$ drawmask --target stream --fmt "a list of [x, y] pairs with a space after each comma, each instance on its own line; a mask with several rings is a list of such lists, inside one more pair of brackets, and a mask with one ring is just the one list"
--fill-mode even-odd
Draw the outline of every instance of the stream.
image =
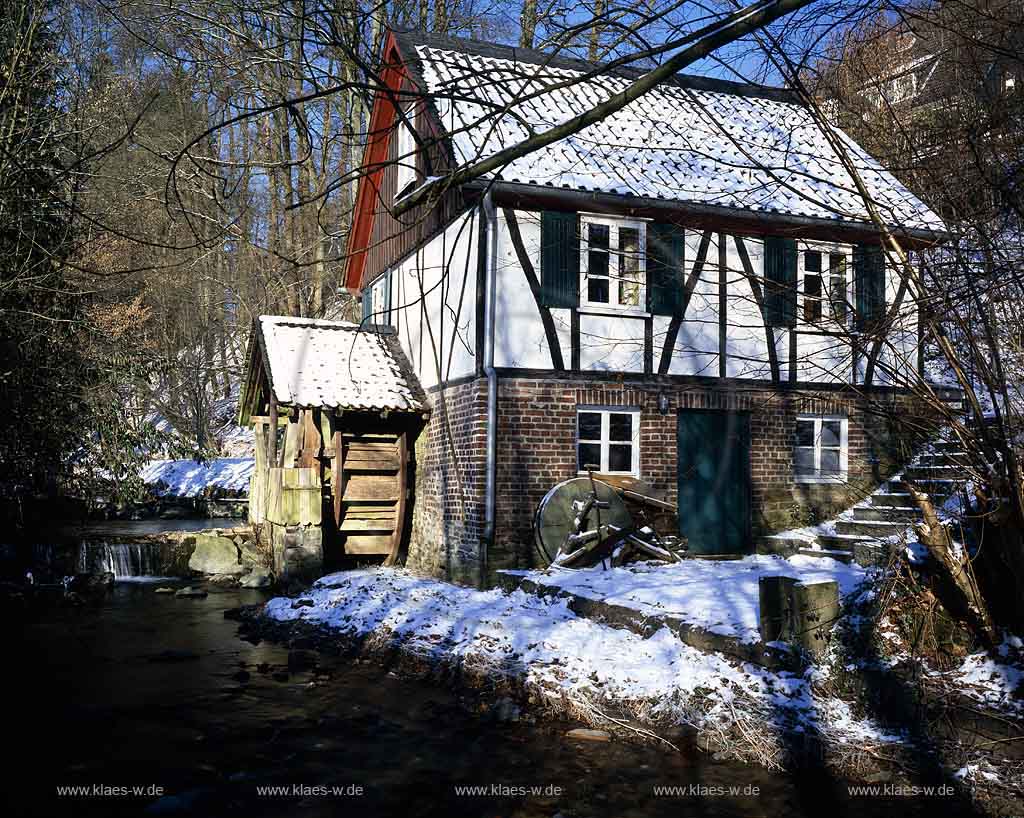
[[[851, 798], [844, 782], [806, 773], [774, 773], [762, 768], [619, 742], [578, 742], [564, 736], [574, 724], [479, 716], [473, 699], [428, 682], [400, 677], [375, 663], [322, 656], [315, 667], [289, 666], [287, 647], [239, 639], [237, 622], [224, 618], [224, 610], [266, 599], [260, 591], [210, 589], [206, 599], [185, 599], [155, 592], [168, 582], [118, 582], [103, 602], [76, 608], [56, 607], [14, 628], [5, 670], [7, 679], [5, 816], [115, 815], [376, 816], [708, 816], [866, 816], [958, 814], [954, 803], [946, 813], [940, 800]], [[685, 788], [673, 796], [655, 792], [662, 785]], [[486, 788], [486, 794], [461, 792], [467, 786]]]

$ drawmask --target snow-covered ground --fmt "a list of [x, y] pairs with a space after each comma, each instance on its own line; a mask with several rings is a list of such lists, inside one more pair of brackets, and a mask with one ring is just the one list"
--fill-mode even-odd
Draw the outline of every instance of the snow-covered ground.
[[151, 460], [141, 470], [141, 479], [159, 495], [183, 497], [193, 497], [201, 495], [209, 488], [235, 492], [247, 492], [250, 478], [254, 469], [254, 460], [250, 458], [218, 458], [202, 463], [191, 460]]
[[[690, 647], [664, 627], [648, 638], [575, 615], [564, 598], [497, 590], [479, 591], [413, 575], [403, 569], [353, 570], [326, 576], [296, 599], [279, 597], [268, 601], [262, 615], [280, 623], [303, 623], [338, 634], [339, 640], [363, 642], [363, 649], [394, 648], [468, 673], [515, 682], [536, 703], [603, 728], [663, 732], [682, 727], [696, 729], [700, 745], [730, 757], [774, 767], [789, 764], [794, 735], [813, 735], [826, 746], [828, 757], [839, 769], [861, 770], [866, 758], [914, 758], [916, 751], [903, 744], [907, 737], [865, 716], [862, 705], [840, 698], [843, 659], [812, 665], [804, 673], [776, 672]], [[871, 595], [862, 570], [824, 560], [795, 559], [786, 570], [784, 559], [760, 558], [746, 562], [726, 563], [688, 561], [680, 568], [661, 566], [628, 572], [634, 576], [603, 580], [620, 598], [661, 610], [654, 595], [678, 583], [691, 587], [672, 596], [671, 606], [680, 606], [685, 597], [706, 607], [715, 593], [727, 595], [730, 607], [748, 609], [739, 617], [713, 617], [746, 631], [758, 608], [748, 597], [753, 577], [785, 570], [809, 579], [829, 575], [839, 582], [844, 594]], [[1013, 714], [1015, 705], [1008, 705], [1024, 675], [1018, 666], [978, 654], [968, 657], [961, 667], [943, 674], [944, 689], [973, 692], [976, 700]], [[954, 746], [947, 761], [975, 786], [993, 785], [988, 775], [969, 775], [971, 765], [998, 763], [968, 747]], [[598, 570], [578, 571], [574, 591], [598, 594]], [[1020, 641], [1010, 637], [1003, 652], [1019, 651]], [[1001, 771], [996, 779], [1016, 791]], [[651, 575], [658, 571], [667, 576], [664, 585]], [[843, 674], [855, 670], [856, 664], [846, 664]]]
[[[301, 599], [277, 598], [268, 601], [263, 613], [278, 622], [300, 621], [333, 629], [352, 637], [400, 642], [403, 650], [472, 667], [522, 677], [527, 688], [570, 704], [578, 714], [605, 708], [627, 712], [648, 722], [682, 724], [721, 730], [741, 719], [759, 725], [758, 729], [781, 725], [822, 732], [844, 741], [886, 743], [897, 739], [866, 720], [856, 719], [845, 702], [813, 693], [809, 675], [769, 672], [757, 666], [728, 661], [722, 655], [705, 653], [681, 642], [665, 628], [648, 639], [574, 615], [564, 599], [543, 598], [523, 592], [477, 591], [391, 569], [371, 569], [332, 574], [318, 581]], [[748, 565], [741, 573], [755, 575]]]
[[575, 570], [521, 571], [507, 573], [531, 579], [540, 584], [557, 587], [577, 595], [636, 610], [645, 615], [669, 615], [708, 631], [738, 638], [743, 642], [754, 643], [759, 642], [759, 579], [764, 576], [790, 576], [807, 583], [837, 581], [843, 597], [853, 592], [868, 576], [868, 571], [856, 565], [847, 565], [832, 559], [798, 556], [785, 559], [776, 556], [755, 555], [736, 560], [686, 560], [678, 564], [644, 563], [607, 570], [597, 567]]

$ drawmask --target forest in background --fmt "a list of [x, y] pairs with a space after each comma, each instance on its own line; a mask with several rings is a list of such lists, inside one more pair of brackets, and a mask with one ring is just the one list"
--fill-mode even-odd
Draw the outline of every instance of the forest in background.
[[[137, 462], [149, 453], [202, 458], [214, 455], [232, 430], [237, 385], [251, 320], [261, 313], [357, 318], [357, 309], [339, 282], [373, 93], [378, 86], [374, 62], [389, 26], [517, 44], [596, 60], [622, 58], [647, 68], [670, 57], [670, 48], [736, 8], [731, 2], [708, 5], [679, 0], [636, 6], [593, 0], [585, 5], [521, 0], [380, 3], [236, 0], [163, 4], [114, 0], [3, 0], [3, 80], [0, 184], [5, 265], [0, 306], [7, 360], [0, 388], [14, 423], [4, 424], [0, 445], [8, 472], [4, 491], [88, 493], [90, 482], [127, 497], [138, 491]], [[953, 334], [966, 335], [982, 309], [999, 271], [1018, 269], [1011, 239], [1020, 217], [1020, 95], [983, 94], [993, 62], [1019, 71], [1020, 2], [875, 3], [794, 2], [784, 19], [720, 48], [691, 68], [721, 77], [795, 86], [953, 224], [956, 242], [927, 266], [917, 298]], [[892, 78], [905, 63], [906, 29], [941, 33], [943, 53], [954, 66], [947, 93], [925, 105], [908, 106]], [[980, 347], [963, 353], [979, 364], [1022, 340], [1005, 329], [1020, 322], [1001, 320]], [[977, 407], [1005, 406], [1012, 358], [989, 378]], [[980, 247], [982, 277], [973, 275]], [[1002, 296], [1005, 311], [1019, 302]]]

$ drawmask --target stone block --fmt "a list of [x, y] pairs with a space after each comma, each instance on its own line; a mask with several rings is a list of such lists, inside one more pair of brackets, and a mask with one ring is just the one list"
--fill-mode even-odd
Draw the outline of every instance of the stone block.
[[798, 582], [795, 578], [783, 576], [766, 576], [759, 579], [759, 628], [762, 641], [766, 643], [778, 641], [791, 642], [794, 634], [792, 607], [792, 587]]
[[808, 583], [799, 582], [795, 578], [782, 576], [761, 577], [759, 584], [759, 628], [763, 642], [784, 642], [804, 650], [814, 656], [821, 656], [827, 648], [829, 634], [840, 613], [838, 582], [831, 581]]
[[792, 587], [792, 600], [795, 644], [817, 657], [824, 654], [828, 645], [828, 636], [840, 615], [839, 588], [836, 581], [826, 581], [810, 583], [797, 582]]
[[238, 548], [232, 540], [226, 537], [209, 534], [201, 534], [196, 537], [196, 545], [188, 564], [190, 569], [207, 574], [225, 574], [238, 575], [243, 573], [244, 569], [239, 560]]

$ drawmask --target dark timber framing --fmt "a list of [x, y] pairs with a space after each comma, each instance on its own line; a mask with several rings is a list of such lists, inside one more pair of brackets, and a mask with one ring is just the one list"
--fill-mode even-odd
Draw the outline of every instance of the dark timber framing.
[[678, 334], [694, 291], [702, 273], [705, 265], [712, 235], [711, 231], [704, 231], [702, 235], [694, 265], [685, 282], [681, 306], [678, 314], [672, 316], [664, 341], [658, 368], [658, 374], [667, 374], [669, 370], [678, 338]]
[[718, 233], [719, 294], [718, 292], [719, 322], [718, 334], [719, 342], [718, 370], [720, 378], [726, 378], [728, 373], [727, 361], [728, 347], [728, 326], [727, 321], [728, 299], [728, 275], [726, 237], [725, 233]]
[[565, 369], [560, 345], [550, 308], [543, 303], [541, 295], [541, 285], [523, 241], [518, 222], [513, 209], [503, 208], [502, 212], [505, 218], [510, 238], [518, 260], [524, 272], [539, 312], [545, 333], [553, 368], [557, 371], [561, 371]]
[[775, 339], [775, 329], [769, 322], [762, 292], [752, 265], [743, 237], [735, 236], [734, 238], [738, 254], [740, 258], [744, 273], [750, 285], [755, 302], [761, 315], [765, 328], [772, 382], [779, 383], [781, 379], [780, 369]]

